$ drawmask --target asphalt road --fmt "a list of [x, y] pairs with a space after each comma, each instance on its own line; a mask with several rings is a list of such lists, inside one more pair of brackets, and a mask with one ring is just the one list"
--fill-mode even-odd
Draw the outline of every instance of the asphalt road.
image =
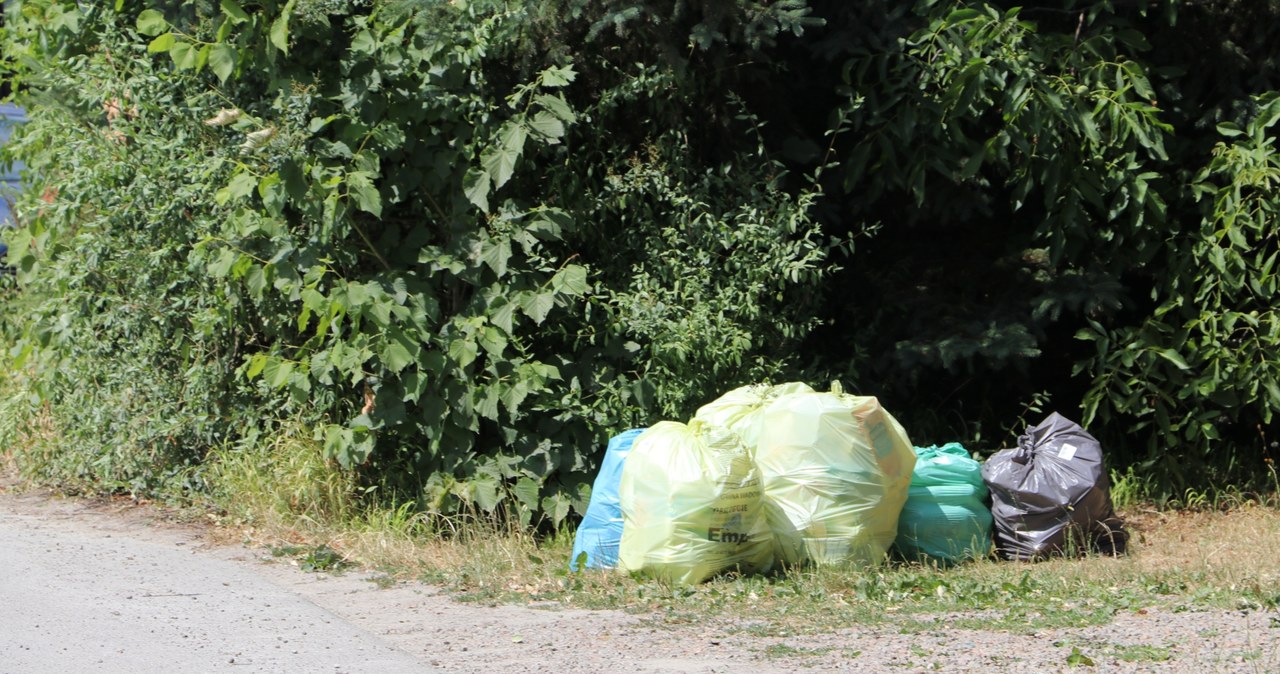
[[63, 518], [47, 510], [30, 513], [0, 505], [0, 674], [68, 674], [76, 672], [357, 672], [402, 673], [434, 671], [425, 664], [261, 573], [251, 563], [195, 553], [200, 541], [158, 537], [155, 541], [85, 527], [83, 514]]

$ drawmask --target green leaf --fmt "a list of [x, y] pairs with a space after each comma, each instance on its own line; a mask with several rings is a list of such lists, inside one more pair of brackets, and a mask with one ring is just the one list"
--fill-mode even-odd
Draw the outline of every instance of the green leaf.
[[238, 51], [230, 45], [225, 43], [220, 43], [212, 46], [208, 58], [210, 68], [221, 82], [225, 82], [234, 71], [239, 55]]
[[497, 479], [492, 477], [485, 476], [475, 478], [470, 481], [468, 491], [472, 502], [486, 512], [492, 512], [497, 506], [500, 501], [499, 486]]
[[562, 67], [552, 67], [545, 70], [541, 73], [541, 82], [543, 86], [552, 87], [563, 87], [573, 82], [577, 74], [571, 65], [567, 65]]
[[269, 40], [278, 50], [286, 54], [288, 53], [289, 23], [289, 19], [296, 0], [289, 0], [284, 7], [280, 16], [272, 23], [269, 34]]
[[[323, 294], [314, 288], [307, 288], [301, 291], [300, 296], [305, 311], [323, 314], [328, 310], [328, 304], [327, 300]], [[305, 330], [308, 321], [300, 316], [299, 323], [299, 330]]]
[[353, 431], [336, 424], [331, 424], [325, 428], [324, 447], [325, 456], [338, 460], [343, 466], [349, 468], [351, 464], [348, 449], [353, 440]]
[[358, 32], [351, 41], [350, 49], [353, 53], [362, 54], [374, 54], [377, 49], [377, 43], [372, 34], [369, 30], [365, 29]]
[[371, 213], [376, 217], [381, 217], [382, 211], [381, 195], [372, 181], [373, 174], [365, 171], [358, 171], [348, 174], [347, 181], [350, 193], [358, 209]]
[[980, 150], [976, 152], [968, 158], [957, 176], [957, 181], [966, 181], [974, 177], [981, 167], [985, 159], [985, 152]]
[[568, 497], [563, 494], [559, 493], [546, 497], [542, 501], [542, 507], [544, 512], [551, 518], [553, 526], [558, 526], [568, 515], [571, 509], [571, 502]]
[[587, 274], [586, 268], [580, 265], [567, 265], [553, 276], [551, 283], [552, 288], [558, 292], [573, 296], [583, 295], [590, 289], [586, 280]]
[[518, 303], [523, 311], [537, 324], [541, 324], [555, 305], [555, 296], [553, 292], [539, 293], [524, 291], [518, 295]]
[[239, 254], [231, 268], [231, 278], [236, 279], [243, 278], [254, 266], [254, 259], [248, 255], [243, 254]]
[[372, 305], [375, 301], [375, 297], [379, 294], [380, 288], [377, 284], [371, 283], [367, 284], [358, 282], [351, 282], [346, 285], [347, 308], [350, 310], [360, 309]]
[[170, 25], [161, 12], [153, 9], [149, 9], [141, 12], [138, 17], [136, 22], [137, 30], [144, 35], [153, 36], [158, 35], [168, 30]]
[[448, 354], [451, 359], [456, 362], [458, 367], [464, 368], [474, 362], [478, 354], [478, 348], [475, 342], [467, 339], [458, 338], [452, 341], [449, 346], [448, 350]]
[[488, 196], [490, 189], [490, 177], [487, 172], [474, 168], [469, 168], [463, 178], [463, 185], [464, 193], [468, 200], [486, 214], [489, 212]]
[[502, 401], [509, 413], [514, 416], [517, 412], [519, 407], [528, 396], [530, 392], [528, 383], [522, 379], [515, 382], [506, 388], [502, 395]]
[[656, 387], [648, 378], [642, 378], [636, 380], [631, 383], [630, 389], [634, 397], [636, 405], [642, 409], [647, 410], [651, 408], [656, 392]]
[[397, 341], [389, 341], [385, 345], [381, 355], [381, 360], [384, 366], [393, 372], [398, 373], [414, 361], [412, 356], [406, 346]]
[[275, 371], [275, 376], [271, 377], [271, 387], [278, 389], [282, 389], [289, 381], [289, 376], [293, 375], [293, 361], [283, 361]]
[[1245, 133], [1238, 125], [1232, 122], [1222, 122], [1217, 125], [1217, 130], [1220, 135], [1227, 137], [1234, 137], [1243, 136]]
[[557, 208], [541, 208], [534, 212], [537, 217], [526, 227], [526, 231], [543, 240], [560, 240], [564, 229], [572, 225], [572, 218], [562, 210]]
[[508, 262], [512, 255], [511, 243], [509, 239], [489, 240], [482, 243], [479, 259], [493, 270], [500, 278], [506, 274]]
[[186, 42], [176, 42], [168, 52], [176, 67], [181, 70], [187, 70], [194, 69], [197, 64], [197, 50], [192, 47], [192, 45]]
[[266, 273], [263, 265], [257, 264], [253, 264], [249, 269], [245, 277], [246, 287], [254, 297], [261, 298], [266, 287]]
[[521, 477], [512, 488], [512, 492], [519, 504], [523, 507], [532, 510], [538, 506], [538, 497], [540, 489], [537, 481], [527, 477]]
[[1085, 666], [1092, 667], [1095, 665], [1094, 661], [1076, 647], [1073, 647], [1072, 651], [1066, 659], [1066, 663], [1070, 666]]
[[216, 260], [209, 264], [206, 268], [209, 274], [215, 278], [224, 278], [229, 275], [232, 267], [235, 263], [238, 256], [233, 250], [223, 248], [219, 253]]
[[174, 45], [176, 41], [176, 36], [172, 33], [163, 33], [150, 41], [146, 50], [150, 53], [159, 53], [169, 51]]
[[548, 142], [555, 143], [565, 134], [565, 127], [562, 121], [547, 111], [539, 111], [529, 120], [528, 125], [531, 130], [541, 136]]
[[194, 61], [194, 67], [197, 72], [201, 71], [207, 65], [211, 51], [212, 45], [210, 44], [206, 44], [197, 51]]
[[482, 417], [494, 421], [498, 420], [499, 412], [499, 405], [501, 398], [500, 393], [496, 391], [499, 386], [497, 384], [486, 387], [484, 396], [480, 399], [475, 408], [477, 413]]
[[289, 198], [295, 202], [295, 206], [301, 207], [305, 205], [305, 200], [309, 192], [309, 188], [306, 175], [307, 169], [301, 165], [301, 161], [296, 159], [285, 162], [279, 170]]
[[576, 121], [576, 116], [567, 102], [562, 96], [558, 94], [554, 96], [546, 94], [540, 94], [533, 99], [538, 104], [547, 112], [563, 122], [571, 124]]
[[416, 403], [427, 389], [431, 379], [420, 371], [410, 371], [401, 376], [404, 392], [403, 401], [410, 403]]
[[234, 175], [227, 186], [217, 191], [214, 195], [214, 201], [220, 206], [226, 205], [228, 202], [242, 199], [253, 193], [259, 187], [259, 182], [250, 172], [244, 171]]
[[501, 188], [510, 179], [527, 138], [527, 129], [521, 124], [508, 122], [500, 133], [498, 142], [492, 145], [482, 154], [481, 161], [483, 166], [492, 180], [494, 189]]
[[233, 19], [227, 18], [222, 23], [215, 34], [214, 41], [217, 42], [225, 42], [230, 37], [234, 24]]
[[429, 350], [421, 356], [418, 366], [420, 371], [437, 375], [444, 374], [448, 368], [448, 364], [444, 354], [437, 350]]
[[1165, 349], [1157, 351], [1158, 355], [1159, 355], [1180, 369], [1180, 370], [1187, 371], [1191, 369], [1184, 359], [1175, 351], [1171, 349]]
[[1280, 386], [1274, 378], [1264, 378], [1262, 383], [1268, 394], [1270, 399], [1270, 404], [1272, 408], [1280, 409]]
[[257, 353], [250, 360], [249, 366], [246, 372], [246, 376], [250, 379], [253, 379], [260, 375], [267, 364], [268, 358], [264, 353]]
[[257, 191], [266, 209], [270, 214], [278, 216], [282, 213], [286, 199], [285, 191], [279, 172], [274, 172], [263, 177], [257, 186]]
[[237, 23], [242, 23], [250, 20], [249, 16], [236, 0], [221, 0], [221, 9], [230, 19]]
[[951, 24], [959, 24], [976, 20], [982, 17], [982, 14], [979, 10], [970, 8], [966, 8], [953, 11], [946, 16], [946, 23]]
[[284, 387], [289, 381], [290, 376], [293, 372], [294, 364], [289, 361], [271, 359], [264, 368], [264, 372], [267, 383], [272, 387], [278, 389]]
[[591, 497], [592, 489], [591, 484], [586, 482], [580, 482], [571, 498], [571, 506], [580, 514], [585, 514], [589, 506]]
[[502, 305], [495, 309], [489, 314], [488, 319], [491, 324], [504, 330], [507, 334], [511, 334], [513, 330], [514, 318], [515, 311], [517, 307], [514, 303], [504, 301]]
[[503, 332], [493, 327], [486, 327], [478, 333], [478, 341], [481, 347], [489, 354], [495, 356], [501, 356], [508, 343]]

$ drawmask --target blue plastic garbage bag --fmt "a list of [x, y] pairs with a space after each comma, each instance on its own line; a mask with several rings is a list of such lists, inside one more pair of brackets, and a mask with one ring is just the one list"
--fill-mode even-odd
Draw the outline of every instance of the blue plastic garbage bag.
[[619, 496], [619, 488], [625, 460], [631, 450], [633, 442], [645, 429], [632, 429], [614, 437], [609, 441], [606, 453], [596, 478], [586, 513], [576, 533], [570, 564], [572, 570], [579, 570], [578, 561], [582, 553], [586, 553], [586, 568], [613, 568], [617, 566], [619, 549], [623, 528], [623, 518]]
[[969, 453], [961, 444], [953, 442], [942, 446], [914, 447], [917, 458], [906, 502], [900, 515], [896, 545], [906, 559], [923, 561], [930, 558], [946, 565], [987, 556], [991, 543], [992, 515], [985, 502], [989, 493], [981, 475], [981, 464], [970, 457]]

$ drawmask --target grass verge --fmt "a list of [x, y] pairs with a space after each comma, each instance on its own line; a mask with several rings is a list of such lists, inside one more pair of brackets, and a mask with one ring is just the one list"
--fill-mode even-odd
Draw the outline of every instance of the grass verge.
[[[541, 538], [512, 523], [479, 514], [445, 518], [418, 513], [410, 503], [397, 508], [379, 505], [346, 474], [324, 459], [321, 447], [307, 432], [285, 430], [264, 441], [248, 442], [214, 452], [186, 482], [200, 482], [207, 497], [195, 506], [215, 512], [223, 533], [298, 559], [303, 568], [332, 571], [357, 566], [378, 570], [380, 584], [415, 578], [441, 585], [466, 601], [623, 610], [654, 615], [665, 625], [719, 621], [730, 630], [765, 636], [793, 636], [860, 624], [891, 623], [904, 633], [950, 627], [1032, 631], [1045, 628], [1104, 624], [1123, 611], [1280, 608], [1280, 511], [1275, 500], [1237, 495], [1200, 510], [1160, 510], [1144, 507], [1120, 481], [1132, 535], [1130, 556], [1057, 559], [1035, 564], [980, 561], [945, 570], [913, 564], [891, 564], [876, 568], [830, 568], [793, 570], [768, 576], [722, 577], [694, 588], [680, 587], [619, 573], [568, 571], [573, 533], [564, 530]], [[14, 464], [25, 477], [38, 476], [39, 452], [57, 447], [56, 432], [27, 398], [16, 395], [1, 401], [0, 432], [30, 450], [5, 449], [0, 464]], [[1160, 653], [1133, 652], [1128, 657], [1157, 659]], [[21, 428], [11, 422], [19, 417], [27, 421]]]
[[[410, 508], [360, 507], [356, 487], [320, 457], [320, 449], [308, 437], [292, 436], [254, 450], [241, 450], [213, 456], [208, 476], [226, 527], [266, 547], [294, 546], [299, 557], [322, 549], [340, 555], [342, 564], [355, 563], [381, 572], [380, 580], [415, 579], [442, 585], [464, 601], [621, 610], [655, 615], [668, 625], [719, 620], [729, 629], [766, 637], [811, 634], [856, 624], [894, 623], [903, 633], [949, 627], [1018, 631], [1105, 624], [1122, 611], [1280, 608], [1280, 508], [1254, 500], [1238, 500], [1228, 510], [1179, 511], [1132, 507], [1124, 513], [1133, 532], [1130, 556], [1118, 558], [1091, 556], [1030, 564], [983, 560], [944, 570], [916, 564], [890, 564], [874, 569], [852, 567], [790, 570], [769, 576], [724, 576], [696, 587], [680, 587], [617, 572], [568, 571], [573, 535], [567, 530], [543, 538], [492, 517], [476, 515], [445, 519], [416, 514]], [[1132, 653], [1132, 657], [1156, 657], [1155, 653]]]

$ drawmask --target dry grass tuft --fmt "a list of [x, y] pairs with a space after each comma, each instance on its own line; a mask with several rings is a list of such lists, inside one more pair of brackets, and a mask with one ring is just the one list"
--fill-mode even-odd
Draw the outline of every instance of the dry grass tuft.
[[1228, 587], [1268, 586], [1280, 588], [1280, 510], [1248, 502], [1225, 512], [1147, 511], [1131, 518], [1131, 526], [1137, 534], [1138, 545], [1134, 555], [1126, 562], [1147, 573], [1172, 573], [1195, 574], [1210, 582]]

